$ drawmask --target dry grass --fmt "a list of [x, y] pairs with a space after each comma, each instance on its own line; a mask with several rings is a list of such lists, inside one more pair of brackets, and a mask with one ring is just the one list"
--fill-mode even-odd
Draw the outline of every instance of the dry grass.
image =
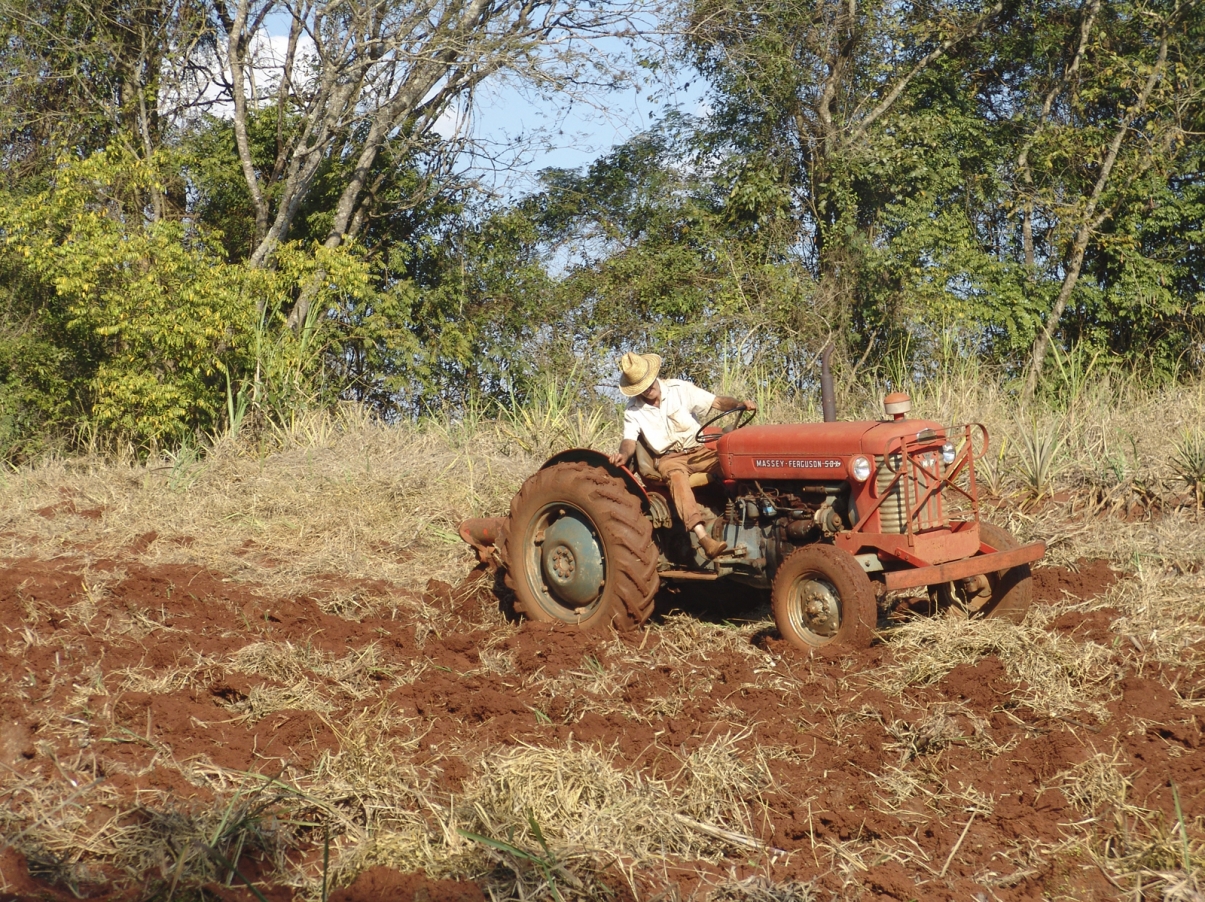
[[897, 663], [885, 668], [883, 675], [888, 692], [898, 694], [907, 686], [928, 684], [939, 680], [960, 664], [974, 664], [991, 654], [999, 658], [1011, 678], [1027, 686], [1015, 698], [1043, 715], [1054, 716], [1083, 710], [1103, 718], [1108, 686], [1114, 676], [1107, 650], [1092, 642], [1081, 642], [1049, 632], [1030, 622], [1020, 625], [993, 619], [969, 622], [955, 617], [916, 618], [893, 630], [888, 640], [896, 652]]
[[1127, 803], [1126, 797], [1131, 784], [1120, 768], [1120, 756], [1116, 753], [1110, 755], [1098, 753], [1082, 763], [1060, 774], [1058, 778], [1059, 785], [1067, 799], [1085, 815], [1092, 817], [1112, 808], [1124, 809]]
[[744, 762], [730, 735], [700, 749], [683, 764], [700, 767], [681, 788], [614, 765], [614, 751], [574, 743], [555, 749], [522, 745], [490, 752], [476, 763], [477, 777], [462, 796], [449, 798], [430, 791], [415, 768], [400, 764], [398, 747], [385, 756], [379, 743], [348, 747], [322, 765], [309, 792], [333, 810], [360, 809], [353, 828], [349, 825], [334, 874], [341, 883], [365, 867], [380, 863], [405, 871], [421, 869], [433, 876], [485, 879], [499, 863], [505, 864], [520, 898], [539, 897], [549, 884], [557, 884], [564, 895], [591, 898], [591, 874], [620, 859], [639, 869], [678, 859], [720, 859], [726, 852], [762, 847], [749, 833], [751, 825], [743, 791], [765, 786], [767, 778], [754, 762]]
[[812, 902], [819, 897], [812, 890], [810, 886], [796, 881], [774, 882], [765, 877], [757, 875], [740, 880], [731, 880], [717, 886], [709, 896], [710, 902]]
[[[197, 563], [284, 595], [311, 591], [315, 580], [332, 573], [342, 582], [368, 584], [332, 593], [325, 605], [344, 616], [397, 605], [396, 595], [377, 581], [419, 591], [432, 576], [454, 582], [464, 573], [465, 552], [455, 528], [463, 517], [485, 513], [504, 513], [519, 482], [534, 468], [532, 460], [486, 429], [470, 440], [458, 435], [453, 427], [435, 424], [397, 428], [336, 421], [328, 429], [315, 429], [307, 445], [291, 437], [264, 455], [234, 443], [219, 444], [184, 469], [166, 458], [115, 466], [101, 460], [49, 460], [0, 478], [0, 554], [18, 558], [35, 543], [41, 556], [86, 547], [95, 559], [126, 554], [138, 538], [154, 530], [158, 539], [137, 556], [147, 563]], [[76, 510], [101, 512], [99, 518], [71, 516], [65, 498]], [[49, 507], [60, 509], [53, 519], [36, 515]]]
[[[152, 529], [159, 538], [138, 556], [149, 562], [198, 562], [281, 593], [304, 592], [325, 573], [351, 584], [325, 590], [322, 603], [331, 611], [353, 617], [399, 604], [397, 596], [374, 580], [420, 591], [431, 576], [454, 582], [463, 572], [464, 553], [455, 528], [465, 516], [505, 513], [514, 490], [550, 451], [584, 441], [607, 450], [618, 441], [617, 419], [592, 415], [579, 429], [567, 399], [557, 396], [543, 413], [557, 422], [551, 438], [535, 444], [514, 438], [524, 419], [515, 414], [496, 422], [473, 416], [390, 428], [374, 424], [357, 408], [347, 407], [336, 417], [308, 413], [255, 448], [225, 439], [202, 455], [190, 453], [116, 465], [97, 459], [48, 460], [0, 477], [0, 554], [18, 556], [36, 540], [41, 554], [87, 546], [98, 557], [117, 555]], [[1205, 413], [1205, 385], [1143, 393], [1102, 378], [1074, 393], [1064, 410], [1020, 412], [984, 373], [950, 372], [944, 380], [913, 387], [915, 415], [951, 422], [982, 421], [1002, 440], [1015, 431], [1019, 416], [1041, 430], [1059, 422], [1065, 435], [1061, 475], [1050, 489], [1076, 489], [1078, 512], [1133, 510], [1138, 517], [1154, 502], [1186, 491], [1171, 465], [1176, 437]], [[1002, 523], [1022, 536], [1041, 535], [1050, 539], [1052, 559], [1059, 563], [1083, 555], [1141, 559], [1198, 558], [1196, 510], [1175, 513], [1154, 537], [1141, 530], [1104, 531], [1066, 526], [1065, 510], [1055, 507], [1045, 520], [1014, 512]], [[1004, 442], [1000, 491], [1025, 498], [1016, 458], [1017, 442]], [[808, 405], [771, 397], [764, 421], [815, 419]], [[858, 388], [842, 402], [849, 415], [879, 416], [877, 396]], [[101, 511], [99, 519], [69, 516], [65, 499], [78, 511]], [[36, 516], [36, 511], [58, 507], [61, 513], [52, 519]]]
[[945, 703], [922, 710], [913, 720], [895, 720], [884, 725], [893, 740], [886, 748], [899, 750], [901, 767], [920, 757], [938, 752], [953, 745], [997, 754], [1000, 750], [990, 739], [987, 722], [962, 703]]
[[1124, 645], [1136, 653], [1140, 668], [1150, 664], [1185, 664], [1199, 661], [1205, 646], [1205, 572], [1184, 572], [1181, 566], [1152, 563], [1139, 565], [1128, 578], [1119, 582], [1106, 594], [1090, 601], [1077, 603], [1070, 602], [1060, 607], [1060, 613], [1106, 609], [1118, 612], [1112, 624], [1116, 644]]
[[[139, 884], [155, 873], [171, 885], [190, 885], [233, 877], [228, 864], [244, 853], [259, 853], [281, 870], [288, 869], [286, 853], [297, 845], [298, 816], [311, 805], [290, 788], [261, 779], [247, 782], [246, 791], [228, 794], [210, 809], [185, 811], [174, 805], [169, 792], [144, 792], [136, 809], [127, 810], [129, 800], [99, 777], [90, 780], [26, 781], [8, 794], [13, 804], [0, 815], [6, 838], [28, 858], [31, 874], [62, 884], [78, 894], [90, 884], [104, 884], [106, 869], [117, 869]], [[60, 762], [61, 773], [81, 775], [80, 762]], [[194, 772], [193, 777], [199, 785], [204, 777]]]
[[1136, 898], [1156, 897], [1177, 902], [1200, 902], [1205, 888], [1205, 842], [1180, 811], [1178, 794], [1173, 816], [1135, 804], [1129, 798], [1130, 780], [1123, 771], [1120, 754], [1098, 753], [1079, 765], [1058, 775], [1055, 782], [1071, 803], [1100, 828], [1094, 840], [1077, 842], [1111, 875], [1115, 884], [1132, 888]]

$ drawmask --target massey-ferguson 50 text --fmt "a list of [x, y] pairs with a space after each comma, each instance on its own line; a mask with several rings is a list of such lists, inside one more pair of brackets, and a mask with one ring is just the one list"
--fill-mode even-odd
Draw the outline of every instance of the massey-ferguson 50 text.
[[[527, 480], [512, 500], [509, 517], [466, 520], [459, 531], [483, 561], [502, 566], [518, 610], [532, 619], [594, 627], [633, 628], [648, 618], [661, 580], [732, 580], [771, 590], [774, 619], [783, 637], [801, 648], [868, 645], [878, 621], [880, 603], [890, 591], [927, 587], [932, 610], [962, 609], [969, 616], [1023, 618], [1033, 595], [1029, 564], [1044, 556], [1044, 542], [1021, 545], [1006, 531], [981, 519], [974, 460], [986, 450], [989, 435], [981, 425], [945, 427], [935, 421], [907, 419], [910, 403], [905, 394], [885, 397], [886, 421], [836, 422], [830, 378], [825, 367], [823, 381], [824, 423], [748, 426], [751, 416], [739, 408], [716, 417], [699, 432], [718, 451], [720, 477], [695, 476], [697, 499], [711, 515], [710, 534], [727, 542], [731, 552], [709, 561], [677, 517], [665, 484], [658, 481], [645, 449], [637, 449], [637, 473], [612, 465], [601, 452], [578, 449], [556, 454]], [[950, 515], [955, 498], [961, 514]]]

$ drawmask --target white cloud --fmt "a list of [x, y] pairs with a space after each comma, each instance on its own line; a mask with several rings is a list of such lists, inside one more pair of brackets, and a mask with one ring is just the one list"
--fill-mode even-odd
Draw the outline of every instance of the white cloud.
[[[233, 103], [227, 89], [231, 74], [225, 59], [211, 52], [202, 57], [191, 59], [187, 73], [165, 79], [165, 83], [179, 85], [178, 90], [165, 92], [161, 102], [164, 113], [175, 113], [185, 119], [193, 118], [202, 111], [223, 119], [233, 116]], [[253, 36], [250, 45], [251, 68], [249, 72], [249, 91], [257, 103], [270, 102], [283, 77], [288, 45], [288, 34], [274, 34], [265, 29]], [[315, 57], [313, 41], [304, 33], [298, 40], [293, 69], [293, 79], [304, 78]], [[170, 60], [165, 64], [169, 70], [183, 60]]]

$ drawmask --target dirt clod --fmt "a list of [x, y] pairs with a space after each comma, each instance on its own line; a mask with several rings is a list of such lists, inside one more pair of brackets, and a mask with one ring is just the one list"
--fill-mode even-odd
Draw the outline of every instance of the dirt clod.
[[1033, 569], [1035, 602], [1053, 604], [1069, 598], [1078, 601], [1091, 600], [1104, 594], [1122, 575], [1105, 560], [1080, 559], [1074, 567], [1040, 566]]

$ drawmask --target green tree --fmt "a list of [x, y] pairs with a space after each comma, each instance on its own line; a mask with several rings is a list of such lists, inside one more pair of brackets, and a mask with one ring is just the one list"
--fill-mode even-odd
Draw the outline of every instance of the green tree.
[[[236, 149], [254, 219], [255, 245], [248, 260], [257, 267], [270, 265], [278, 245], [292, 236], [301, 212], [319, 188], [324, 168], [340, 173], [336, 191], [332, 192], [323, 244], [330, 250], [361, 236], [368, 220], [379, 211], [389, 159], [410, 159], [432, 143], [436, 122], [471, 97], [482, 81], [502, 74], [546, 89], [552, 85], [570, 92], [585, 84], [601, 89], [616, 78], [591, 38], [626, 28], [634, 10], [650, 11], [648, 4], [619, 0], [410, 0], [404, 3], [362, 0], [334, 7], [293, 0], [214, 0], [218, 57], [222, 61]], [[265, 21], [273, 15], [286, 14], [291, 28], [276, 77], [265, 78], [253, 54]], [[275, 133], [269, 165], [262, 165], [253, 131], [260, 112], [271, 111]], [[289, 315], [293, 326], [305, 321], [313, 297], [304, 290]], [[459, 139], [434, 142], [453, 153], [463, 145]], [[415, 199], [394, 196], [394, 203], [411, 203]], [[419, 203], [430, 190], [419, 186]], [[312, 54], [304, 38], [314, 42]]]
[[[1101, 4], [1101, 0], [1086, 0], [1073, 12], [1067, 8], [1051, 31], [1045, 65], [1024, 67], [1029, 96], [1042, 99], [1040, 108], [1026, 110], [1026, 125], [1017, 162], [1025, 260], [1036, 276], [1057, 279], [1058, 288], [1032, 341], [1025, 391], [1032, 394], [1041, 376], [1045, 359], [1070, 306], [1080, 307], [1078, 337], [1091, 337], [1091, 322], [1109, 319], [1100, 302], [1109, 295], [1114, 306], [1124, 293], [1136, 324], [1171, 310], [1158, 266], [1125, 235], [1127, 214], [1149, 209], [1154, 196], [1163, 192], [1198, 156], [1190, 149], [1200, 138], [1185, 128], [1186, 122], [1200, 122], [1205, 93], [1205, 11], [1199, 3], [1161, 0]], [[1119, 268], [1108, 261], [1120, 262], [1119, 250], [1129, 244], [1131, 263]], [[1077, 293], [1085, 267], [1096, 279]]]
[[[11, 190], [37, 190], [39, 176], [51, 174], [62, 157], [81, 158], [100, 150], [117, 148], [146, 162], [170, 144], [181, 119], [200, 87], [196, 81], [199, 62], [213, 47], [205, 38], [206, 8], [194, 0], [104, 0], [98, 4], [73, 0], [0, 0], [0, 65], [7, 75], [0, 83], [0, 169]], [[185, 203], [182, 183], [177, 178], [144, 185], [146, 214], [159, 219], [179, 212]]]
[[[779, 0], [696, 0], [686, 5], [686, 59], [709, 80], [715, 113], [703, 134], [706, 160], [731, 185], [725, 202], [734, 226], [764, 228], [787, 221], [795, 228], [792, 251], [814, 279], [809, 306], [845, 338], [854, 355], [905, 347], [926, 351], [953, 327], [973, 352], [991, 353], [1015, 371], [1027, 370], [1031, 392], [1051, 342], [1082, 342], [1169, 370], [1192, 349], [1200, 312], [1189, 261], [1167, 220], [1183, 214], [1192, 234], [1201, 129], [1202, 4], [1172, 0], [1108, 3], [1091, 0], [1014, 5], [918, 4], [801, 4]], [[1155, 209], [1163, 210], [1158, 229], [1147, 222]]]
[[241, 280], [228, 267], [220, 266], [203, 240], [179, 223], [128, 215], [116, 196], [126, 190], [136, 195], [156, 180], [155, 168], [117, 152], [96, 154], [61, 168], [49, 189], [30, 198], [12, 197], [0, 212], [9, 258], [26, 262], [22, 279], [35, 285], [62, 328], [60, 354], [85, 351], [86, 366], [76, 370], [81, 384], [71, 387], [97, 426], [131, 436], [144, 444], [185, 439], [192, 430], [216, 427], [224, 373], [239, 368], [237, 347], [250, 326]]
[[[228, 400], [236, 393], [268, 415], [284, 418], [294, 408], [333, 399], [344, 387], [340, 380], [329, 388], [322, 383], [326, 354], [340, 355], [347, 339], [330, 317], [313, 317], [297, 332], [284, 326], [293, 298], [321, 273], [317, 309], [372, 308], [378, 293], [369, 265], [353, 250], [308, 250], [284, 244], [271, 271], [226, 261], [220, 245], [203, 229], [178, 220], [148, 218], [128, 202], [162, 179], [157, 167], [115, 149], [62, 165], [46, 190], [30, 197], [19, 194], [0, 197], [0, 220], [10, 312], [16, 312], [17, 286], [30, 289], [40, 310], [25, 310], [26, 326], [0, 335], [0, 375], [7, 395], [20, 402], [16, 421], [9, 417], [10, 441], [36, 428], [52, 425], [70, 405], [80, 421], [94, 424], [104, 435], [126, 437], [145, 447], [184, 442], [230, 425]], [[43, 377], [50, 390], [40, 408], [19, 391], [19, 380], [68, 360], [56, 378]]]
[[506, 216], [530, 221], [530, 252], [550, 276], [541, 296], [525, 303], [525, 312], [542, 313], [543, 330], [533, 330], [529, 344], [537, 358], [565, 373], [574, 367], [573, 360], [597, 361], [611, 380], [615, 354], [636, 347], [654, 347], [668, 354], [671, 368], [708, 382], [717, 378], [724, 366], [762, 365], [791, 385], [809, 377], [826, 328], [797, 298], [807, 288], [808, 276], [789, 255], [783, 232], [763, 225], [750, 229], [734, 221], [725, 202], [727, 186], [703, 168], [694, 166], [696, 123], [674, 114], [657, 127], [608, 153], [584, 170], [551, 169], [542, 173], [542, 189], [514, 205]]
[[45, 447], [57, 435], [70, 430], [83, 405], [78, 388], [94, 373], [96, 349], [91, 342], [76, 342], [69, 333], [66, 310], [54, 303], [53, 293], [31, 273], [22, 249], [7, 243], [0, 246], [0, 459], [23, 458]]
[[888, 338], [896, 323], [880, 301], [885, 273], [868, 259], [881, 240], [883, 207], [924, 194], [927, 162], [910, 158], [931, 136], [915, 134], [925, 117], [907, 119], [920, 91], [931, 90], [933, 74], [978, 35], [999, 22], [1003, 4], [800, 2], [796, 0], [692, 0], [684, 4], [685, 60], [709, 81], [713, 111], [706, 133], [704, 160], [710, 160], [729, 185], [726, 202], [734, 220], [751, 229], [790, 226], [793, 251], [814, 282], [807, 302], [849, 349], [864, 349], [876, 333]]

